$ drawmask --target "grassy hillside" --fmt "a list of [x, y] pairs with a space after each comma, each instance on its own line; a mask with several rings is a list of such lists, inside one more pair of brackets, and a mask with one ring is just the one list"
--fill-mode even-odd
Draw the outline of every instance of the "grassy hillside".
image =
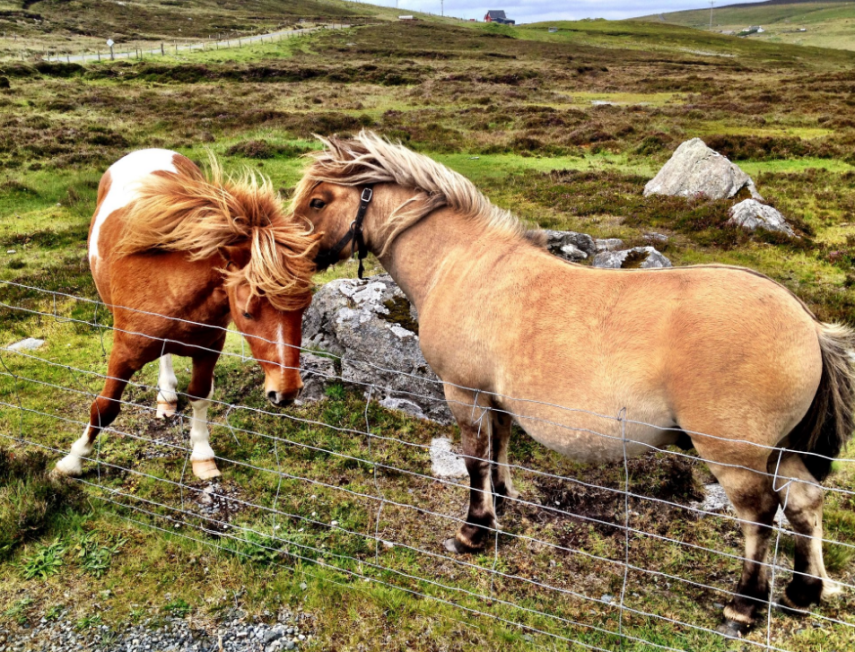
[[78, 52], [87, 48], [103, 47], [108, 37], [121, 46], [151, 47], [152, 43], [179, 41], [186, 42], [220, 36], [264, 33], [295, 24], [300, 20], [310, 23], [346, 22], [356, 24], [397, 19], [399, 12], [393, 8], [341, 0], [201, 0], [0, 0], [0, 55], [33, 56], [46, 50]]
[[[651, 231], [668, 237], [658, 247], [674, 264], [723, 263], [754, 267], [795, 291], [823, 319], [855, 323], [855, 53], [735, 39], [678, 26], [633, 22], [587, 21], [519, 28], [423, 23], [372, 25], [236, 50], [209, 51], [143, 61], [87, 65], [0, 63], [0, 207], [0, 279], [95, 299], [85, 242], [99, 178], [106, 167], [133, 148], [171, 147], [199, 161], [212, 149], [232, 172], [248, 165], [270, 176], [286, 197], [301, 175], [301, 154], [318, 146], [312, 134], [348, 134], [367, 127], [438, 159], [473, 180], [496, 203], [535, 225], [621, 238], [627, 246], [646, 245]], [[515, 480], [526, 502], [505, 512], [497, 552], [461, 560], [437, 559], [450, 522], [414, 512], [413, 505], [459, 516], [468, 491], [414, 475], [429, 473], [429, 460], [420, 448], [351, 434], [369, 422], [372, 433], [420, 445], [457, 431], [365, 404], [362, 394], [336, 385], [325, 402], [266, 415], [259, 368], [232, 355], [217, 367], [215, 400], [247, 407], [212, 406], [213, 446], [225, 458], [216, 527], [198, 530], [207, 509], [198, 500], [202, 482], [180, 490], [187, 425], [150, 419], [155, 392], [134, 385], [112, 435], [101, 438], [100, 460], [117, 466], [89, 467], [80, 499], [55, 500], [40, 471], [59, 456], [51, 450], [28, 472], [0, 472], [0, 628], [17, 637], [30, 636], [41, 619], [68, 618], [81, 631], [101, 625], [111, 631], [164, 616], [176, 603], [197, 628], [216, 622], [234, 609], [262, 619], [283, 605], [315, 616], [314, 650], [386, 650], [568, 649], [563, 642], [489, 618], [503, 618], [605, 649], [619, 649], [618, 640], [592, 627], [615, 630], [618, 610], [604, 598], [619, 595], [623, 577], [607, 560], [624, 560], [625, 538], [609, 524], [622, 520], [623, 503], [613, 493], [523, 472]], [[742, 555], [738, 524], [683, 510], [709, 476], [700, 462], [653, 452], [630, 465], [632, 491], [670, 504], [634, 498], [630, 507], [632, 536], [631, 564], [663, 575], [630, 572], [623, 629], [630, 636], [683, 650], [722, 652], [766, 643], [764, 626], [749, 635], [752, 643], [728, 644], [712, 633], [739, 573], [737, 559], [703, 551], [707, 547]], [[47, 317], [0, 307], [0, 347], [27, 336], [47, 339], [35, 362], [0, 350], [0, 435], [24, 437], [63, 450], [77, 437], [112, 344], [109, 332], [63, 319], [93, 320], [93, 305], [0, 285], [0, 301], [51, 314]], [[790, 220], [802, 238], [791, 241], [726, 225], [733, 201], [642, 196], [643, 187], [681, 142], [698, 136], [751, 173], [761, 193]], [[772, 645], [787, 650], [853, 650], [852, 628], [819, 618], [800, 619], [776, 610], [771, 617]], [[623, 465], [583, 468], [516, 434], [511, 443], [512, 462], [618, 489], [625, 480]], [[830, 494], [825, 503], [825, 536], [851, 546], [825, 545], [831, 576], [854, 584], [852, 497]], [[853, 622], [855, 595], [851, 592], [817, 610], [825, 618]], [[855, 491], [855, 470], [840, 464], [826, 484]], [[107, 491], [121, 492], [120, 502], [150, 501], [151, 516], [101, 500]], [[85, 540], [109, 551], [97, 575], [86, 565]], [[162, 520], [160, 503], [188, 509], [178, 524]], [[347, 263], [318, 276], [318, 283], [357, 272]], [[277, 519], [245, 502], [274, 506], [296, 516]], [[135, 380], [156, 383], [157, 367], [149, 364]], [[793, 541], [783, 536], [779, 558], [789, 565]], [[383, 582], [437, 598], [419, 599], [376, 583]], [[176, 361], [180, 387], [186, 387], [189, 362]], [[625, 639], [622, 650], [646, 652], [651, 646]], [[226, 351], [239, 355], [241, 341], [231, 333]], [[576, 518], [550, 511], [546, 505], [579, 512]], [[5, 441], [19, 461], [25, 446]], [[389, 500], [377, 521], [377, 494]], [[166, 528], [166, 533], [135, 524], [129, 518]], [[534, 580], [565, 591], [545, 591]], [[682, 628], [660, 617], [692, 623]]]
[[[713, 31], [730, 31], [737, 32], [753, 25], [761, 25], [766, 33], [747, 37], [753, 40], [855, 50], [855, 2], [842, 0], [837, 2], [822, 1], [816, 2], [774, 2], [716, 7], [713, 16]], [[689, 11], [673, 12], [663, 15], [667, 23], [687, 26], [702, 29], [709, 29], [710, 15], [709, 8]], [[657, 21], [659, 16], [647, 16], [644, 20]]]

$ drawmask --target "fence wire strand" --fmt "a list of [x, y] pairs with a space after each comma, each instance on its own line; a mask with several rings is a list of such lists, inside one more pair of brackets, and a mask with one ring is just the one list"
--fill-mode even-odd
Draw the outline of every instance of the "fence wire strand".
[[[103, 427], [94, 452], [82, 459], [95, 465], [97, 482], [77, 478], [94, 497], [115, 508], [118, 516], [136, 525], [188, 539], [220, 551], [252, 557], [235, 546], [223, 546], [204, 537], [215, 537], [263, 549], [276, 556], [285, 555], [297, 563], [311, 563], [357, 579], [376, 583], [443, 604], [450, 608], [587, 649], [607, 652], [618, 648], [598, 646], [637, 644], [670, 652], [688, 652], [693, 647], [675, 648], [649, 639], [650, 629], [629, 626], [625, 615], [717, 638], [725, 635], [706, 625], [640, 607], [629, 601], [630, 578], [645, 577], [727, 596], [751, 598], [766, 609], [763, 640], [743, 639], [743, 645], [778, 652], [796, 652], [773, 646], [774, 614], [779, 605], [774, 598], [775, 585], [781, 574], [818, 579], [818, 576], [781, 564], [782, 535], [811, 538], [779, 523], [756, 523], [734, 516], [633, 491], [628, 444], [643, 447], [695, 463], [700, 459], [686, 452], [661, 449], [628, 436], [627, 426], [679, 431], [633, 419], [623, 407], [616, 416], [456, 386], [473, 394], [471, 426], [476, 429], [476, 438], [487, 437], [485, 458], [458, 453], [459, 460], [482, 462], [487, 469], [486, 490], [449, 478], [441, 478], [397, 465], [377, 448], [400, 445], [413, 454], [405, 459], [408, 464], [422, 464], [430, 446], [383, 433], [380, 426], [373, 427], [369, 409], [375, 396], [392, 393], [441, 403], [439, 396], [392, 389], [379, 384], [354, 382], [336, 374], [318, 374], [325, 380], [340, 382], [361, 388], [364, 393], [364, 430], [327, 423], [285, 412], [277, 412], [211, 398], [210, 405], [224, 411], [222, 416], [190, 421], [209, 429], [227, 429], [238, 448], [244, 439], [262, 439], [273, 459], [260, 464], [217, 454], [215, 461], [271, 477], [272, 502], [265, 503], [217, 493], [215, 483], [202, 490], [186, 476], [193, 447], [185, 443], [186, 413], [182, 413], [167, 426], [178, 430], [180, 443], [145, 436], [109, 425]], [[496, 521], [494, 527], [485, 526], [493, 549], [479, 561], [444, 554], [403, 540], [394, 540], [380, 527], [385, 508], [416, 513], [421, 520], [436, 519], [450, 527], [466, 525], [466, 519], [390, 496], [397, 477], [470, 495], [485, 493], [484, 500], [496, 506], [494, 475], [499, 468], [615, 495], [622, 503], [622, 512], [611, 521], [560, 505], [549, 505], [517, 497], [504, 496], [505, 504], [600, 528], [622, 534], [621, 559], [517, 531], [506, 530]], [[510, 417], [522, 426], [533, 420], [587, 435], [620, 441], [623, 479], [619, 488], [545, 470], [499, 460], [499, 453], [493, 448], [496, 435], [493, 413]], [[0, 406], [18, 413], [18, 436], [0, 431], [0, 438], [61, 454], [67, 453], [56, 445], [27, 437], [24, 415], [50, 419], [55, 423], [87, 426], [89, 422], [26, 406], [23, 400], [28, 388], [39, 386], [93, 399], [100, 395], [85, 386], [87, 382], [112, 380], [110, 376], [24, 352], [0, 348], [0, 378], [9, 378], [14, 403], [0, 399]], [[658, 505], [669, 510], [682, 510], [697, 517], [713, 517], [729, 524], [746, 524], [766, 528], [775, 535], [771, 562], [751, 560], [727, 550], [668, 536], [633, 524], [632, 503]], [[753, 561], [770, 575], [769, 591], [765, 599], [742, 596], [737, 592], [632, 561], [631, 548], [634, 540], [647, 539], [682, 550], [716, 556], [732, 562]], [[620, 593], [617, 603], [590, 595], [597, 587], [580, 590], [576, 583], [569, 586], [501, 568], [500, 540], [514, 541], [580, 559], [609, 564], [619, 582]], [[0, 301], [0, 307], [39, 317], [50, 317], [59, 328], [68, 324], [92, 327], [99, 338], [102, 357], [108, 353], [103, 337], [107, 330], [161, 341], [161, 353], [166, 355], [168, 345], [183, 343], [118, 329], [98, 318], [100, 308], [134, 310], [81, 297], [2, 280], [0, 285], [41, 293], [50, 303], [49, 312]], [[365, 531], [318, 517], [313, 510], [310, 517], [282, 505], [284, 481], [345, 497], [358, 505], [376, 503], [376, 511], [368, 509]], [[177, 481], [109, 461], [109, 453], [102, 453], [103, 435], [113, 433], [147, 446], [157, 446], [180, 456], [182, 463]], [[324, 455], [370, 471], [373, 493], [336, 484], [289, 467], [289, 453], [296, 451]], [[343, 438], [358, 437], [365, 442], [366, 455], [353, 454], [326, 444], [315, 444], [267, 431], [269, 426], [248, 428], [235, 425], [232, 417], [239, 414], [254, 422], [271, 417], [294, 428], [315, 428]], [[286, 536], [284, 528], [290, 522], [303, 524], [305, 528], [321, 528], [374, 545], [373, 561]], [[432, 570], [439, 563], [483, 575], [490, 580], [483, 592], [453, 582], [454, 576], [415, 574], [393, 567], [396, 547], [425, 561]], [[204, 493], [222, 498], [226, 506], [232, 503], [270, 516], [270, 532], [242, 525], [229, 518], [228, 507], [225, 520], [192, 509]], [[795, 481], [849, 498], [855, 496], [855, 489], [828, 487], [779, 473], [785, 448], [747, 442], [739, 442], [777, 453], [775, 469], [764, 472], [734, 464], [716, 464], [723, 467], [743, 469], [771, 477], [774, 492], [785, 492], [782, 501], [784, 511], [790, 499], [790, 488]], [[511, 587], [517, 583], [533, 588], [546, 603], [554, 596], [561, 596], [587, 604], [601, 625], [565, 616], [514, 595]], [[520, 414], [492, 405], [498, 397], [519, 405], [536, 404], [603, 421], [603, 431]], [[166, 489], [160, 502], [111, 487], [112, 478], [130, 474], [178, 492], [178, 505], [168, 504]], [[94, 304], [91, 322], [62, 314], [58, 299]], [[791, 611], [831, 625], [855, 629], [855, 623], [826, 615], [816, 610], [787, 608]], [[12, 356], [29, 366], [49, 370], [51, 381], [27, 376], [9, 366]], [[516, 615], [513, 619], [449, 599], [448, 594], [459, 596], [459, 600], [473, 599], [488, 608], [496, 604]], [[360, 360], [377, 372], [392, 373], [430, 383], [440, 382]], [[157, 409], [125, 399], [101, 397], [149, 415]], [[567, 635], [570, 627], [607, 638], [608, 643], [583, 640]], [[820, 542], [855, 551], [855, 543], [823, 537]], [[130, 380], [126, 385], [147, 392], [161, 388]], [[175, 530], [183, 526], [199, 531], [202, 538], [191, 537]], [[352, 588], [361, 588], [320, 574], [311, 576]], [[245, 363], [253, 359], [242, 353], [222, 352]], [[726, 439], [702, 433], [680, 431], [696, 438]], [[562, 629], [561, 634], [532, 624], [543, 622]], [[72, 378], [69, 385], [54, 377], [62, 370]], [[390, 563], [382, 564], [381, 550], [388, 546]], [[834, 581], [838, 586], [855, 590], [855, 586], [842, 579]], [[93, 417], [102, 426], [99, 402]], [[131, 510], [142, 518], [131, 518], [121, 510]], [[854, 463], [853, 459], [837, 458], [837, 464]], [[175, 389], [173, 393], [185, 399], [194, 398]], [[609, 434], [607, 423], [617, 428], [619, 434]], [[173, 529], [158, 526], [157, 521], [168, 521]], [[401, 584], [411, 582], [424, 591]], [[342, 565], [355, 564], [359, 572]], [[168, 319], [173, 317], [138, 311]], [[536, 621], [522, 622], [523, 615]], [[644, 552], [634, 555], [644, 561]], [[176, 321], [198, 326], [184, 319]], [[277, 561], [277, 566], [292, 568]]]

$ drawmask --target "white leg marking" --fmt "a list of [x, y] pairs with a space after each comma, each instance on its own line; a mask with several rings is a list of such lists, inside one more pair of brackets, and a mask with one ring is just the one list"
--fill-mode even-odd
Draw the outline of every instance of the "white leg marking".
[[191, 420], [190, 441], [193, 447], [191, 457], [191, 461], [201, 461], [213, 459], [215, 455], [209, 443], [209, 432], [207, 426], [207, 413], [213, 391], [213, 384], [211, 390], [207, 399], [191, 400], [190, 404], [193, 410], [193, 414]]
[[82, 457], [89, 457], [93, 449], [93, 445], [90, 444], [88, 434], [89, 426], [85, 426], [83, 435], [72, 445], [70, 453], [56, 464], [56, 469], [60, 474], [72, 476], [79, 476], [82, 472]]
[[159, 391], [157, 397], [157, 418], [172, 417], [176, 411], [178, 398], [176, 392], [177, 382], [172, 363], [172, 358], [170, 354], [166, 354], [159, 359], [159, 372], [158, 383]]
[[209, 443], [209, 432], [207, 426], [207, 412], [213, 390], [213, 385], [207, 399], [190, 401], [193, 411], [191, 422], [190, 440], [193, 447], [191, 455], [191, 459], [194, 475], [203, 480], [209, 480], [221, 475], [214, 460], [215, 454]]

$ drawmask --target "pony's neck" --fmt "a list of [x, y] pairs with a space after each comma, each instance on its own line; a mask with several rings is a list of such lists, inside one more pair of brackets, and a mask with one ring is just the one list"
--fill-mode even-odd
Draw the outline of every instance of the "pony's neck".
[[[417, 311], [421, 312], [428, 296], [442, 274], [450, 271], [454, 261], [460, 261], [460, 257], [454, 255], [454, 251], [465, 248], [471, 252], [473, 247], [482, 254], [492, 247], [489, 242], [489, 228], [479, 221], [459, 215], [454, 209], [446, 207], [437, 210], [409, 227], [392, 240], [379, 258], [380, 262], [415, 306]], [[369, 246], [375, 255], [382, 251], [384, 243], [370, 241]], [[392, 211], [380, 210], [381, 215], [388, 215]]]

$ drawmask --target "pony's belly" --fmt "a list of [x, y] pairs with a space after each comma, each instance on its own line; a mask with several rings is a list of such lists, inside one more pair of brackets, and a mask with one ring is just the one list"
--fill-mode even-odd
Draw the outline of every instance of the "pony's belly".
[[517, 419], [518, 424], [537, 442], [573, 460], [584, 463], [601, 463], [618, 461], [624, 458], [624, 449], [628, 457], [635, 457], [651, 450], [675, 443], [681, 431], [673, 428], [668, 419], [653, 419], [659, 426], [621, 422], [617, 418], [593, 417], [567, 420], [561, 423], [556, 423], [551, 419], [541, 419], [530, 417]]

